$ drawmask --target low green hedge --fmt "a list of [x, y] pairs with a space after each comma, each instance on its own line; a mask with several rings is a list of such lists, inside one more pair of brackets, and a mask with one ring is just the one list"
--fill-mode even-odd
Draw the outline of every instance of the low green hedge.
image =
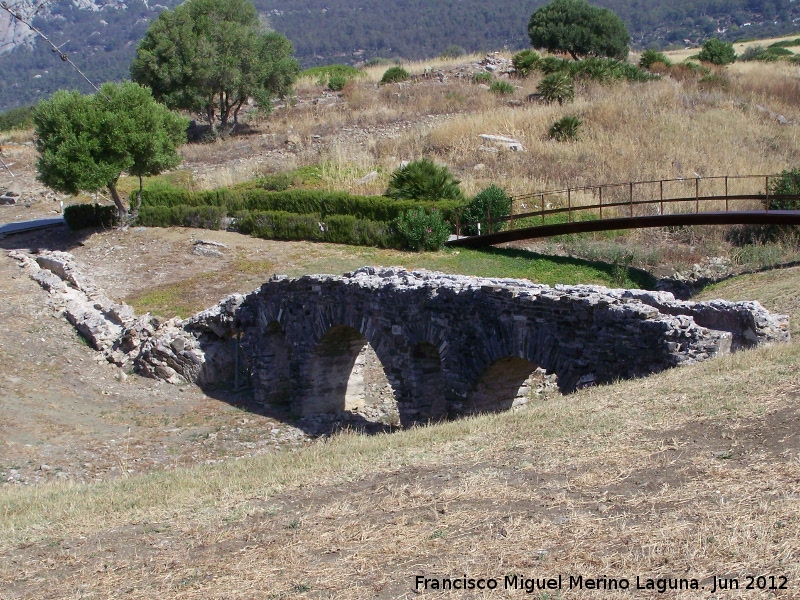
[[111, 227], [117, 225], [119, 221], [118, 211], [116, 206], [112, 206], [96, 204], [77, 204], [65, 207], [63, 215], [65, 221], [71, 230], [78, 230], [93, 227]]
[[168, 206], [147, 206], [143, 205], [140, 209], [137, 221], [138, 225], [153, 227], [165, 227], [178, 226], [209, 229], [221, 229], [223, 220], [227, 215], [227, 211], [222, 207], [210, 205], [206, 206], [190, 206], [186, 205]]
[[[388, 248], [400, 246], [394, 234], [390, 223], [359, 219], [349, 215], [331, 215], [323, 218], [320, 214], [299, 214], [282, 211], [257, 211], [239, 210], [233, 216], [228, 227], [241, 233], [265, 239], [284, 240], [304, 240]], [[217, 206], [142, 206], [136, 224], [152, 227], [165, 227], [178, 226], [211, 229], [220, 229], [226, 216], [225, 209]]]
[[235, 223], [236, 230], [242, 233], [265, 239], [288, 240], [306, 240], [386, 248], [398, 246], [389, 223], [358, 219], [349, 215], [332, 215], [326, 218], [319, 215], [304, 215], [280, 211], [241, 211], [236, 214]]
[[380, 221], [391, 221], [407, 211], [422, 207], [427, 209], [435, 207], [442, 215], [444, 219], [453, 222], [455, 218], [455, 212], [463, 203], [445, 200], [434, 202], [401, 201], [382, 196], [360, 196], [339, 192], [329, 192], [318, 190], [295, 190], [273, 191], [262, 189], [221, 189], [209, 191], [193, 191], [169, 188], [144, 189], [142, 196], [142, 207], [167, 206], [213, 206], [224, 207], [229, 217], [242, 210], [257, 211], [278, 211], [298, 214], [321, 215], [326, 218], [332, 215], [349, 215], [361, 220]]

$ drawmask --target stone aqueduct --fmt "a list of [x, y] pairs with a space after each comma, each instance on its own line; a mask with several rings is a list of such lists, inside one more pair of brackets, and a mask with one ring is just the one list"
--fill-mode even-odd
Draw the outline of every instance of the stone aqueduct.
[[344, 276], [316, 275], [292, 279], [276, 277], [248, 296], [234, 295], [186, 320], [136, 316], [129, 306], [112, 301], [81, 273], [70, 254], [48, 251], [35, 257], [14, 251], [10, 253], [50, 294], [50, 301], [110, 362], [171, 383], [190, 381], [204, 386], [249, 377], [257, 402], [288, 405], [289, 412], [301, 416], [348, 412], [371, 421], [425, 422], [459, 414], [502, 410], [525, 402], [536, 377], [556, 383], [563, 393], [583, 386], [645, 375], [748, 347], [789, 340], [788, 317], [771, 314], [757, 303], [716, 301], [699, 303], [678, 301], [669, 293], [584, 286], [544, 286], [521, 280], [467, 277], [398, 268], [363, 268]]
[[259, 402], [292, 402], [293, 412], [303, 416], [340, 411], [368, 412], [387, 399], [371, 392], [363, 380], [371, 359], [380, 363], [403, 424], [441, 418], [455, 414], [506, 409], [525, 400], [528, 380], [538, 370], [557, 376], [559, 390], [567, 393], [581, 386], [640, 376], [761, 343], [788, 340], [788, 319], [771, 315], [756, 303], [679, 302], [669, 293], [617, 290], [589, 286], [549, 287], [520, 280], [490, 279], [367, 267], [345, 276], [310, 276], [297, 279], [275, 278], [244, 299], [236, 311], [233, 328], [241, 334], [241, 344]]

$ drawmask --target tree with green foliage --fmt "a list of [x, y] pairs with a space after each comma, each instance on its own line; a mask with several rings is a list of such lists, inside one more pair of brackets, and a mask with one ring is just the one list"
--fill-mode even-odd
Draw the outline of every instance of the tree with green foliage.
[[554, 0], [533, 13], [529, 22], [528, 31], [531, 43], [535, 48], [543, 48], [551, 52], [560, 52], [567, 53], [575, 60], [588, 56], [600, 56], [625, 60], [629, 52], [630, 36], [624, 23], [613, 11], [591, 5], [585, 0]]
[[131, 69], [132, 79], [152, 88], [155, 98], [170, 107], [201, 113], [213, 129], [224, 134], [237, 125], [239, 110], [252, 97], [263, 111], [270, 111], [272, 98], [287, 96], [300, 71], [299, 64], [293, 57], [294, 48], [287, 38], [277, 32], [265, 32], [251, 0], [188, 0], [175, 9], [161, 12], [139, 44]]
[[698, 57], [701, 62], [708, 62], [717, 65], [724, 65], [732, 63], [736, 60], [736, 54], [732, 43], [722, 41], [717, 38], [711, 38], [704, 43]]
[[170, 111], [155, 101], [150, 90], [135, 83], [105, 83], [95, 95], [84, 96], [77, 92], [60, 91], [38, 105], [34, 116], [35, 142], [39, 155], [37, 166], [39, 180], [50, 188], [65, 193], [94, 192], [104, 188], [108, 189], [122, 219], [129, 213], [117, 189], [117, 183], [122, 171], [138, 177], [140, 185], [136, 204], [132, 206], [134, 216], [141, 202], [142, 177], [155, 175], [180, 164], [177, 147], [186, 140], [187, 119]]
[[460, 181], [456, 180], [447, 167], [438, 165], [428, 159], [423, 158], [407, 164], [394, 171], [391, 178], [385, 195], [395, 199], [428, 201], [445, 200], [463, 200], [464, 196], [459, 186]]

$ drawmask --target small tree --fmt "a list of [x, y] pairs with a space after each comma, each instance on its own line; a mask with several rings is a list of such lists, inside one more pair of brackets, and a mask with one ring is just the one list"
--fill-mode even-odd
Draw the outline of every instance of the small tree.
[[386, 195], [395, 199], [433, 201], [442, 199], [447, 200], [460, 200], [464, 198], [463, 193], [459, 187], [459, 183], [446, 167], [437, 165], [428, 159], [422, 159], [412, 162], [394, 171], [387, 188]]
[[134, 215], [141, 201], [142, 177], [156, 174], [181, 164], [176, 148], [186, 140], [187, 119], [173, 113], [154, 100], [150, 90], [131, 82], [121, 84], [109, 83], [103, 85], [95, 95], [84, 96], [76, 92], [59, 91], [49, 99], [40, 103], [34, 117], [36, 147], [40, 155], [37, 164], [38, 177], [45, 185], [63, 193], [94, 192], [103, 188], [108, 188], [121, 218], [126, 218], [128, 211], [117, 190], [117, 182], [123, 170], [138, 177], [140, 185], [136, 204], [132, 206]]
[[286, 97], [299, 72], [299, 64], [293, 57], [293, 45], [282, 35], [275, 32], [264, 32], [256, 9], [250, 0], [188, 0], [175, 9], [163, 11], [151, 25], [138, 47], [131, 69], [132, 79], [152, 88], [154, 97], [171, 108], [182, 109], [204, 114], [209, 125], [217, 131], [216, 118], [220, 119], [219, 128], [224, 134], [229, 128], [229, 119], [236, 126], [240, 109], [252, 97], [262, 110], [270, 111], [272, 97]]
[[707, 62], [717, 65], [724, 65], [732, 63], [736, 60], [736, 54], [732, 43], [728, 42], [724, 42], [716, 38], [711, 38], [704, 43], [698, 57], [700, 61]]
[[587, 56], [602, 56], [622, 60], [626, 59], [629, 51], [630, 36], [623, 21], [611, 10], [593, 6], [584, 0], [554, 0], [549, 4], [542, 7], [533, 13], [530, 19], [528, 29], [531, 44], [537, 48], [543, 48], [551, 52], [567, 52], [575, 60]]

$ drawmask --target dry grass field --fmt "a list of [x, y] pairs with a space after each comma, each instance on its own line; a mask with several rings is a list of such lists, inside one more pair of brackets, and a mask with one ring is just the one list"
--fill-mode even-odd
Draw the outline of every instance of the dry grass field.
[[[81, 598], [349, 599], [440, 598], [800, 598], [800, 346], [796, 343], [740, 353], [648, 377], [546, 398], [523, 411], [477, 417], [371, 437], [346, 431], [329, 438], [310, 439], [285, 419], [248, 404], [246, 395], [155, 383], [106, 365], [47, 304], [47, 295], [3, 252], [0, 263], [0, 543], [0, 599]], [[301, 80], [296, 100], [267, 117], [252, 117], [245, 133], [212, 144], [184, 146], [184, 165], [169, 177], [196, 187], [231, 185], [262, 174], [292, 171], [299, 185], [380, 194], [400, 161], [428, 156], [449, 166], [471, 194], [494, 182], [513, 193], [615, 181], [778, 172], [798, 165], [800, 71], [795, 65], [736, 64], [708, 82], [681, 72], [650, 84], [580, 85], [574, 103], [548, 106], [525, 101], [540, 77], [514, 81], [516, 93], [504, 97], [457, 76], [380, 87], [378, 69], [336, 94]], [[224, 232], [132, 228], [84, 235], [47, 232], [8, 237], [0, 248], [70, 250], [109, 295], [153, 310], [190, 312], [234, 291], [248, 291], [274, 273], [343, 272], [371, 261], [465, 271], [508, 269], [510, 263], [457, 259], [451, 252], [424, 255], [318, 244], [268, 242]], [[749, 269], [766, 249], [733, 247], [720, 228], [639, 232], [618, 238], [593, 237], [525, 245], [544, 253], [602, 256], [623, 249], [651, 271], [723, 256]], [[793, 335], [800, 335], [800, 267], [790, 266], [737, 276], [702, 292], [700, 298], [757, 299], [771, 310], [790, 315]], [[495, 579], [498, 590], [439, 591], [416, 585], [417, 579]], [[29, 139], [20, 134], [8, 142], [18, 180], [34, 186]], [[547, 139], [548, 126], [563, 115], [578, 115], [584, 123], [580, 139], [565, 144]], [[50, 214], [53, 201], [31, 201], [0, 209], [0, 223]], [[226, 259], [192, 256], [194, 236], [226, 243]], [[516, 136], [526, 151], [486, 150], [479, 134]], [[771, 254], [770, 264], [797, 260], [797, 241], [788, 239]], [[408, 65], [412, 73], [472, 68], [452, 63]], [[535, 581], [562, 576], [562, 589], [535, 589]], [[759, 106], [788, 119], [784, 125]]]

